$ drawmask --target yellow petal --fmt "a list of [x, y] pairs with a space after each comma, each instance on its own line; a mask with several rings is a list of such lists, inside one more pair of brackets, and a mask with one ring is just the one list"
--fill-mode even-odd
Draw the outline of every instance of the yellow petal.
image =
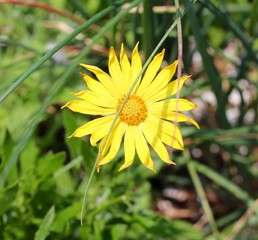
[[190, 122], [194, 125], [199, 129], [200, 128], [197, 122], [193, 119], [184, 115], [184, 114], [168, 111], [167, 110], [166, 114], [163, 113], [157, 114], [157, 111], [155, 114], [156, 117], [164, 118], [164, 119], [176, 122]]
[[[101, 159], [106, 155], [108, 150], [109, 150], [110, 147], [113, 142], [113, 139], [116, 133], [118, 127], [121, 123], [120, 119], [119, 121], [118, 119], [113, 127], [109, 137], [107, 135], [101, 140], [99, 145], [99, 149], [101, 152]], [[114, 119], [115, 115], [113, 115], [113, 117], [112, 121], [111, 121], [109, 126], [108, 129], [109, 130]], [[108, 138], [106, 141], [107, 136]], [[101, 127], [101, 125], [98, 126]]]
[[[96, 144], [99, 140], [104, 138], [107, 134], [109, 130], [114, 119], [114, 116], [116, 115], [110, 115], [112, 116], [103, 117], [106, 118], [106, 119], [99, 123], [99, 126], [96, 126], [92, 131], [90, 139], [90, 142], [92, 146], [96, 146]], [[94, 119], [93, 121], [95, 121]]]
[[147, 124], [148, 127], [157, 133], [162, 142], [163, 142], [169, 146], [174, 147], [172, 148], [180, 149], [182, 150], [184, 146], [183, 139], [180, 131], [179, 128], [172, 123], [161, 119], [154, 116], [149, 115], [145, 122], [143, 123]]
[[103, 117], [95, 119], [91, 121], [76, 129], [72, 135], [69, 137], [80, 137], [85, 136], [91, 134], [96, 131], [96, 130], [100, 128], [100, 126], [103, 126], [103, 129], [107, 128], [108, 123], [110, 127], [112, 121], [114, 118], [114, 116], [105, 116], [107, 117]]
[[149, 65], [144, 75], [141, 83], [137, 90], [137, 95], [142, 96], [146, 90], [150, 85], [157, 73], [160, 67], [164, 56], [165, 51], [163, 48], [163, 51], [155, 56], [154, 58]]
[[119, 89], [115, 84], [111, 77], [106, 73], [99, 68], [95, 66], [83, 64], [79, 64], [83, 67], [89, 71], [95, 74], [95, 75], [98, 79], [109, 92], [114, 96], [120, 96], [121, 93], [120, 93]]
[[147, 88], [142, 97], [145, 99], [149, 99], [152, 95], [154, 95], [162, 89], [166, 87], [168, 83], [174, 75], [178, 64], [178, 61], [175, 61], [175, 62], [168, 66], [162, 69], [159, 73], [151, 83], [149, 87]]
[[[140, 72], [142, 68], [142, 63], [141, 58], [138, 51], [138, 44], [140, 43], [137, 43], [132, 53], [131, 68], [131, 81], [130, 86], [133, 83]], [[141, 78], [141, 76], [138, 80], [136, 85], [134, 89], [138, 89], [137, 88], [140, 83]]]
[[196, 105], [186, 99], [169, 99], [171, 100], [166, 100], [158, 102], [153, 103], [148, 105], [148, 110], [151, 114], [155, 115], [162, 116], [162, 118], [166, 118], [171, 112], [175, 112], [177, 107], [178, 107], [177, 111], [188, 111], [193, 109], [196, 108]]
[[164, 145], [160, 139], [158, 135], [157, 131], [153, 131], [153, 129], [149, 128], [148, 125], [144, 124], [142, 124], [142, 130], [144, 135], [148, 142], [153, 148], [160, 158], [165, 162], [169, 164], [175, 164], [174, 162], [170, 160], [167, 149], [166, 149]]
[[117, 153], [120, 147], [123, 136], [125, 132], [125, 124], [122, 122], [120, 122], [117, 127], [113, 135], [112, 134], [111, 146], [109, 150], [108, 154], [104, 155], [104, 157], [102, 157], [98, 163], [98, 166], [103, 165], [113, 160]]
[[72, 93], [73, 95], [86, 101], [91, 104], [103, 107], [116, 109], [117, 105], [117, 101], [114, 97], [110, 96], [101, 95], [96, 93], [89, 90], [85, 90], [78, 93]]
[[[118, 61], [115, 51], [113, 47], [110, 48], [109, 59], [108, 66], [110, 75], [113, 80], [115, 85], [120, 91], [123, 96], [125, 92], [126, 91], [125, 86], [126, 88], [126, 84], [123, 78], [123, 77], [119, 62]], [[120, 96], [121, 98], [121, 95]]]
[[78, 112], [83, 114], [94, 115], [101, 115], [114, 114], [116, 111], [116, 109], [110, 108], [105, 108], [94, 105], [83, 100], [73, 100], [62, 106], [62, 109], [66, 107], [75, 112]]
[[[171, 96], [177, 93], [178, 89], [178, 80], [175, 80], [170, 83], [162, 89], [161, 89], [158, 91], [157, 92], [154, 88], [152, 95], [150, 91], [149, 95], [146, 95], [144, 100], [146, 100], [146, 102], [156, 102], [162, 100]], [[180, 78], [179, 90], [181, 89], [184, 83], [190, 76], [187, 76]]]
[[123, 44], [121, 45], [120, 58], [120, 64], [122, 72], [123, 77], [122, 77], [121, 81], [124, 81], [124, 83], [126, 87], [125, 89], [128, 90], [130, 88], [131, 82], [131, 66], [127, 56], [125, 52]]
[[128, 128], [126, 130], [124, 140], [124, 149], [125, 159], [124, 164], [119, 168], [119, 172], [120, 171], [132, 165], [133, 161], [134, 161], [135, 153], [135, 149], [134, 136], [132, 128], [133, 128], [132, 126], [128, 126]]
[[80, 73], [81, 77], [83, 78], [86, 83], [86, 84], [90, 90], [91, 90], [97, 94], [105, 96], [109, 98], [109, 97], [113, 97], [110, 92], [110, 91], [107, 90], [100, 82], [95, 80], [86, 74], [82, 73]]
[[136, 149], [138, 155], [140, 160], [146, 167], [155, 172], [156, 172], [154, 168], [152, 158], [151, 160], [149, 148], [146, 142], [146, 140], [143, 135], [141, 131], [138, 126], [134, 126], [133, 129], [134, 136]]

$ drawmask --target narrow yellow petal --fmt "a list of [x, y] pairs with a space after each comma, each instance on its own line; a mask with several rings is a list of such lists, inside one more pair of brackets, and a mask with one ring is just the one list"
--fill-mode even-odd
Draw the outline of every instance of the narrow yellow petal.
[[164, 145], [160, 139], [158, 135], [157, 131], [153, 131], [153, 129], [149, 128], [148, 125], [144, 124], [142, 124], [142, 130], [144, 135], [148, 142], [153, 148], [160, 158], [165, 162], [169, 164], [175, 164], [174, 162], [170, 160], [167, 149], [166, 149]]
[[144, 75], [141, 83], [137, 90], [137, 95], [142, 96], [146, 90], [148, 88], [155, 77], [161, 65], [164, 56], [165, 50], [164, 48], [163, 51], [155, 56], [154, 58], [149, 65]]
[[[156, 102], [162, 100], [171, 96], [177, 93], [178, 89], [178, 80], [175, 80], [170, 83], [162, 89], [161, 89], [158, 91], [157, 92], [154, 88], [152, 95], [150, 91], [148, 95], [146, 94], [144, 97], [145, 100], [150, 103], [151, 102]], [[181, 89], [185, 81], [190, 78], [190, 76], [186, 76], [181, 78], [180, 79], [179, 91]]]
[[118, 61], [115, 51], [113, 47], [110, 48], [109, 59], [108, 66], [110, 75], [113, 80], [115, 85], [120, 91], [123, 96], [126, 90], [126, 84], [123, 78], [123, 77], [119, 62]]
[[[156, 111], [154, 115], [157, 117], [176, 122], [190, 122], [194, 125], [199, 129], [200, 128], [197, 122], [193, 119], [184, 115], [184, 114], [174, 112], [170, 111], [166, 111], [165, 115], [164, 113], [160, 111], [160, 113], [159, 113]], [[152, 115], [152, 112], [151, 113]]]
[[84, 80], [89, 89], [96, 93], [97, 94], [98, 94], [108, 97], [113, 97], [110, 92], [111, 91], [109, 91], [103, 86], [101, 82], [97, 81], [86, 74], [82, 73], [80, 73], [81, 76]]
[[147, 88], [142, 97], [145, 99], [149, 99], [150, 96], [154, 95], [162, 89], [166, 87], [168, 83], [174, 75], [178, 64], [178, 61], [175, 61], [175, 62], [168, 66], [162, 69], [159, 73], [151, 83], [149, 87]]
[[[113, 128], [112, 129], [112, 130], [109, 137], [108, 138], [106, 142], [107, 135], [101, 140], [99, 145], [99, 149], [101, 152], [101, 159], [106, 155], [108, 150], [109, 150], [110, 147], [113, 142], [113, 139], [116, 133], [118, 127], [121, 123], [121, 121], [117, 120]], [[111, 122], [110, 121], [110, 126], [108, 127], [108, 131], [109, 130], [113, 121], [114, 117], [113, 115], [113, 118]], [[101, 127], [101, 125], [98, 126]]]
[[[179, 128], [172, 123], [161, 119], [155, 116], [148, 116], [148, 117], [145, 122], [145, 124], [147, 124], [150, 129], [153, 129], [153, 131], [157, 132], [157, 133], [161, 140], [163, 142], [169, 146], [174, 147], [172, 148], [180, 149], [182, 150], [184, 146], [183, 139], [180, 131]], [[174, 140], [173, 139], [173, 138], [177, 140], [176, 141]], [[173, 146], [171, 145], [173, 142]], [[176, 134], [175, 135], [175, 136], [172, 135]]]
[[134, 161], [135, 153], [135, 149], [134, 136], [132, 128], [132, 126], [128, 126], [128, 128], [126, 130], [124, 140], [124, 151], [125, 157], [124, 164], [119, 168], [119, 172], [120, 171], [132, 165], [133, 161]]
[[138, 126], [134, 126], [133, 129], [134, 136], [136, 149], [138, 155], [140, 160], [146, 167], [155, 172], [156, 172], [154, 168], [152, 159], [151, 158], [149, 149], [145, 139], [141, 131]]
[[107, 96], [100, 94], [98, 94], [89, 90], [85, 90], [78, 93], [72, 93], [73, 95], [86, 101], [91, 104], [99, 106], [109, 108], [113, 108], [114, 110], [117, 106], [117, 99], [111, 96]]
[[98, 128], [99, 130], [99, 126], [104, 126], [106, 129], [107, 124], [111, 124], [111, 123], [114, 118], [114, 116], [105, 116], [107, 117], [103, 117], [95, 119], [91, 121], [76, 129], [72, 135], [69, 137], [80, 137], [85, 136], [91, 134], [97, 130]]
[[112, 108], [105, 108], [94, 105], [83, 100], [73, 100], [62, 106], [62, 109], [66, 107], [75, 112], [78, 112], [83, 114], [94, 115], [103, 115], [112, 114], [116, 113], [116, 109]]
[[126, 87], [125, 89], [128, 90], [130, 88], [131, 82], [131, 66], [127, 56], [125, 52], [123, 44], [121, 45], [120, 58], [120, 64], [122, 72], [123, 78], [120, 80], [126, 82], [124, 83]]
[[[140, 72], [142, 68], [142, 63], [141, 58], [138, 51], [138, 44], [140, 43], [137, 43], [132, 53], [131, 68], [131, 81], [130, 86], [133, 83]], [[134, 89], [138, 89], [137, 88], [140, 83], [141, 79], [141, 76], [138, 80], [138, 81]]]
[[123, 136], [125, 132], [125, 124], [123, 122], [119, 122], [121, 123], [117, 126], [115, 133], [112, 137], [112, 141], [111, 146], [107, 155], [106, 155], [102, 158], [100, 160], [98, 164], [98, 166], [103, 165], [113, 160], [117, 153], [120, 147]]
[[[96, 144], [100, 139], [104, 138], [107, 134], [114, 119], [115, 114], [110, 116], [104, 117], [103, 121], [99, 123], [99, 125], [95, 127], [92, 131], [90, 139], [90, 142], [92, 146], [96, 146]], [[94, 119], [93, 121], [95, 121]]]
[[[188, 111], [193, 109], [196, 108], [196, 105], [186, 99], [169, 99], [171, 100], [166, 100], [158, 102], [153, 103], [148, 105], [148, 110], [151, 114], [161, 116], [164, 118], [165, 118], [172, 112], [176, 111], [177, 105], [178, 107], [177, 111]], [[178, 100], [178, 105], [177, 103]]]
[[106, 73], [99, 68], [95, 66], [83, 64], [79, 64], [83, 67], [89, 71], [93, 73], [94, 73], [97, 78], [110, 93], [114, 96], [120, 96], [121, 93], [120, 93], [119, 89], [115, 84], [112, 78]]

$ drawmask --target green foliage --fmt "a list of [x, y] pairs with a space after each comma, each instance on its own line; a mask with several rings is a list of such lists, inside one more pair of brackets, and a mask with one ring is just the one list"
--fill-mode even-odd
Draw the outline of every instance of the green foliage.
[[[94, 175], [86, 200], [85, 215], [80, 227], [80, 217], [83, 195], [98, 152], [97, 147], [90, 146], [89, 139], [67, 138], [75, 129], [91, 119], [65, 110], [60, 110], [61, 106], [72, 97], [68, 92], [85, 89], [85, 85], [79, 74], [79, 63], [95, 64], [106, 71], [108, 48], [113, 45], [118, 51], [122, 42], [128, 51], [139, 41], [143, 59], [147, 59], [155, 47], [166, 48], [165, 62], [172, 62], [177, 56], [177, 33], [176, 28], [166, 33], [168, 27], [176, 20], [175, 2], [161, 1], [144, 2], [140, 0], [130, 1], [70, 1], [61, 0], [57, 1], [44, 1], [44, 8], [41, 3], [19, 5], [10, 1], [0, 2], [1, 13], [0, 18], [0, 69], [1, 73], [0, 98], [0, 239], [6, 240], [19, 239], [97, 239], [151, 239], [254, 239], [258, 239], [257, 186], [257, 146], [258, 142], [257, 111], [257, 12], [258, 0], [223, 1], [217, 0], [181, 1], [183, 12], [182, 16], [184, 72], [192, 75], [192, 79], [180, 94], [199, 105], [192, 116], [200, 123], [201, 131], [189, 126], [180, 126], [185, 138], [185, 153], [172, 153], [177, 166], [166, 167], [153, 153], [157, 175], [142, 166], [136, 158], [133, 166], [121, 172], [117, 172], [123, 160], [122, 148], [114, 161], [107, 165]], [[175, 190], [179, 194], [165, 195], [166, 190]], [[188, 193], [187, 199], [183, 201], [182, 193]], [[182, 217], [181, 211], [192, 214]], [[159, 206], [165, 202], [165, 210]], [[159, 43], [163, 36], [165, 42]]]

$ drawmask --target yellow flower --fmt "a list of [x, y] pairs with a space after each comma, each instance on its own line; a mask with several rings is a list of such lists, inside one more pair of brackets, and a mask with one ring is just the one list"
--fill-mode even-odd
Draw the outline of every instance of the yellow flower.
[[[87, 135], [91, 135], [90, 142], [92, 146], [96, 146], [97, 142], [100, 141], [100, 148], [104, 147], [98, 164], [97, 168], [113, 160], [117, 153], [123, 140], [124, 140], [124, 164], [120, 167], [119, 171], [128, 167], [133, 163], [136, 151], [141, 162], [148, 168], [154, 171], [153, 161], [150, 154], [150, 145], [158, 155], [160, 159], [169, 164], [176, 164], [170, 158], [165, 144], [176, 149], [183, 150], [184, 146], [182, 136], [178, 127], [173, 124], [173, 121], [184, 122], [190, 122], [199, 128], [198, 124], [192, 119], [181, 113], [176, 113], [177, 99], [170, 99], [169, 97], [177, 92], [178, 80], [171, 81], [177, 68], [178, 60], [159, 71], [165, 51], [157, 54], [149, 65], [143, 77], [138, 81], [129, 97], [125, 103], [107, 141], [106, 140], [107, 134], [116, 115], [130, 87], [138, 75], [142, 68], [142, 64], [137, 44], [132, 53], [132, 58], [130, 63], [122, 45], [120, 55], [120, 60], [118, 60], [114, 48], [110, 49], [108, 66], [109, 75], [96, 66], [81, 64], [80, 65], [95, 75], [97, 79], [96, 80], [85, 74], [81, 73], [82, 78], [84, 79], [89, 89], [73, 94], [81, 100], [72, 100], [61, 108], [66, 107], [75, 112], [79, 112], [84, 114], [101, 116], [76, 129], [70, 137], [82, 137]], [[194, 109], [196, 105], [185, 99], [178, 99], [178, 111], [186, 111]], [[180, 79], [180, 89], [184, 83], [190, 76], [185, 76]]]

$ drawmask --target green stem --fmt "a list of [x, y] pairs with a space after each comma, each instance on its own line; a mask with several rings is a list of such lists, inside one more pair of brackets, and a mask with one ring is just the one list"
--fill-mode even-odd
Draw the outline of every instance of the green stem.
[[203, 187], [196, 171], [196, 168], [194, 164], [190, 159], [190, 156], [188, 151], [185, 151], [186, 158], [188, 159], [187, 166], [189, 172], [195, 188], [201, 201], [205, 214], [206, 215], [209, 222], [214, 235], [217, 237], [219, 237], [219, 232], [210, 206], [208, 201]]
[[[113, 121], [111, 126], [107, 134], [107, 136], [103, 144], [103, 145], [102, 149], [99, 149], [99, 153], [98, 154], [94, 165], [92, 170], [90, 174], [89, 180], [86, 186], [83, 198], [83, 202], [81, 210], [81, 226], [83, 223], [84, 211], [86, 202], [86, 198], [88, 193], [91, 182], [92, 182], [93, 176], [96, 170], [102, 152], [105, 146], [110, 135], [118, 117], [122, 109], [123, 108], [121, 107], [120, 108], [121, 110], [118, 112], [114, 120]], [[106, 25], [107, 27], [112, 26], [113, 26], [133, 8], [137, 6], [143, 0], [136, 0], [130, 4], [130, 6], [119, 13]], [[129, 94], [128, 96], [126, 99], [129, 97]], [[126, 100], [123, 102], [125, 103]], [[123, 105], [125, 104], [120, 105], [122, 106]]]
[[152, 50], [155, 44], [154, 37], [154, 28], [155, 30], [154, 21], [154, 15], [152, 9], [153, 5], [153, 1], [147, 0], [148, 1], [144, 1], [143, 6], [143, 16], [142, 14], [143, 29], [142, 42], [145, 54], [145, 57], [148, 57], [152, 52]]
[[[177, 77], [178, 81], [177, 83], [176, 100], [177, 98], [175, 109], [175, 116], [174, 125], [176, 126], [174, 129], [171, 141], [172, 141], [171, 146], [175, 145], [174, 144], [175, 139], [176, 131], [178, 124], [177, 120], [178, 116], [179, 101], [178, 100], [180, 96], [180, 81], [182, 73], [182, 65], [183, 67], [182, 58], [183, 47], [182, 34], [181, 15], [180, 7], [179, 2], [178, 0], [175, 0], [176, 11], [177, 21], [177, 29], [178, 47], [178, 60]], [[170, 148], [170, 153], [172, 159], [173, 149], [174, 148]]]

